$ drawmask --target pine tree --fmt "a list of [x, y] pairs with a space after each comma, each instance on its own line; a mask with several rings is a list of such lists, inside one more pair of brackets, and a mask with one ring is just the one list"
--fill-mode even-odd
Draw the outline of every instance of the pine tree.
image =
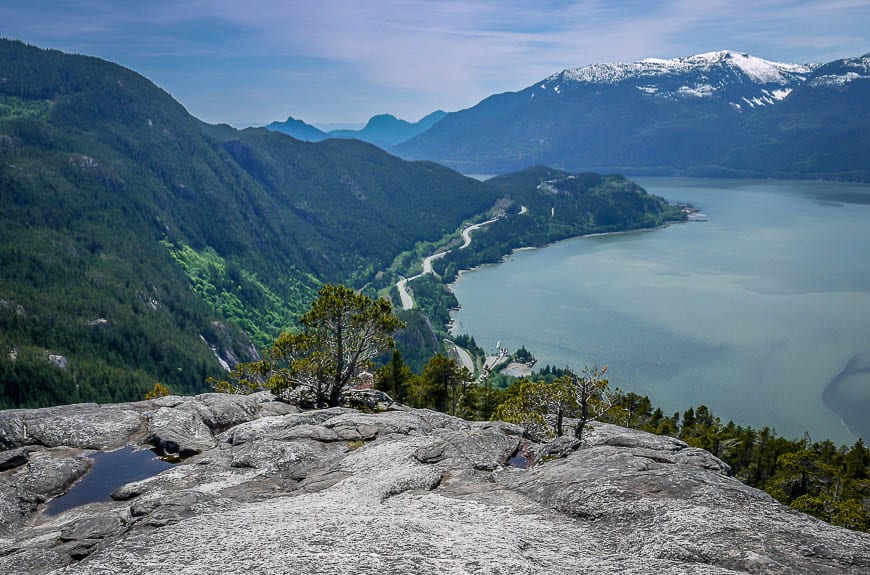
[[303, 387], [310, 392], [318, 408], [339, 405], [343, 394], [352, 387], [358, 375], [369, 366], [372, 359], [393, 347], [392, 333], [403, 324], [392, 312], [390, 303], [382, 299], [374, 300], [345, 286], [326, 284], [319, 290], [319, 296], [312, 304], [311, 309], [299, 319], [302, 329], [299, 333], [282, 333], [274, 343], [264, 361], [239, 364], [224, 382], [211, 381], [217, 390], [249, 393], [263, 387], [270, 389], [279, 394], [291, 388]]
[[375, 388], [385, 392], [391, 396], [394, 400], [400, 403], [404, 403], [407, 398], [407, 385], [414, 374], [408, 365], [404, 363], [400, 351], [396, 348], [394, 348], [391, 355], [391, 360], [377, 372], [375, 380]]

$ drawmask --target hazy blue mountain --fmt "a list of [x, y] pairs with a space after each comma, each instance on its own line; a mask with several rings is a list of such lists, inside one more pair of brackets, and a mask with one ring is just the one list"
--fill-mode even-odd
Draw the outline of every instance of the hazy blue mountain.
[[867, 56], [819, 65], [803, 65], [772, 62], [733, 51], [721, 51], [670, 60], [649, 59], [627, 64], [599, 64], [557, 73], [521, 91], [495, 95], [466, 110], [449, 114], [429, 130], [390, 150], [406, 158], [429, 158], [467, 173], [500, 173], [544, 163], [569, 170], [615, 171], [633, 173], [844, 178], [863, 180], [870, 178], [870, 155], [864, 153], [870, 141]]
[[264, 127], [270, 130], [280, 132], [291, 136], [299, 140], [313, 142], [317, 142], [330, 137], [327, 133], [301, 120], [295, 119], [290, 115], [285, 122], [273, 122]]
[[411, 123], [389, 114], [385, 114], [373, 116], [361, 130], [333, 130], [329, 132], [324, 132], [300, 120], [296, 120], [291, 117], [285, 122], [274, 122], [265, 127], [271, 130], [285, 133], [305, 141], [320, 141], [327, 138], [356, 139], [371, 143], [384, 149], [405, 141], [429, 129], [448, 113], [438, 110], [427, 115], [415, 123]]

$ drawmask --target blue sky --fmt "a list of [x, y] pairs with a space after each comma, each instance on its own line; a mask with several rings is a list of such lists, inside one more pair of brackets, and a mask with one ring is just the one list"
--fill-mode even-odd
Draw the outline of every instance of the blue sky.
[[649, 57], [668, 58], [724, 49], [744, 51], [766, 59], [791, 62], [823, 62], [870, 52], [870, 0], [769, 0], [555, 1], [469, 0], [457, 1], [407, 0], [77, 0], [0, 0], [0, 35], [40, 46], [102, 57], [138, 71], [172, 94], [195, 115], [208, 122], [224, 122], [239, 126], [260, 125], [292, 115], [312, 123], [361, 123], [374, 114], [389, 113], [413, 121], [438, 108], [450, 111], [470, 107], [489, 94], [520, 89], [561, 70], [599, 62], [631, 61]]

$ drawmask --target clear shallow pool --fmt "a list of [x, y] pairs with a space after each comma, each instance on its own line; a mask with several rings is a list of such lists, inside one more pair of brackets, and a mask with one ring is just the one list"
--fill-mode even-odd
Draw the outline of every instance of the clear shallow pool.
[[65, 494], [54, 499], [48, 503], [44, 512], [47, 515], [54, 515], [75, 507], [89, 503], [111, 500], [110, 494], [121, 485], [153, 476], [172, 466], [169, 462], [159, 459], [151, 450], [137, 450], [129, 446], [112, 452], [97, 452], [89, 456], [95, 461], [91, 470]]
[[481, 345], [492, 349], [499, 340], [513, 349], [524, 345], [538, 357], [540, 365], [609, 364], [611, 382], [624, 389], [648, 395], [668, 413], [704, 403], [723, 419], [746, 425], [772, 427], [791, 437], [808, 431], [812, 437], [851, 443], [856, 437], [822, 401], [822, 393], [854, 357], [870, 349], [870, 186], [816, 182], [732, 181], [642, 177], [637, 181], [652, 193], [698, 206], [711, 221], [681, 224], [654, 231], [573, 239], [542, 249], [515, 253], [506, 263], [463, 274], [454, 288], [463, 309], [455, 314], [455, 333], [471, 333]]

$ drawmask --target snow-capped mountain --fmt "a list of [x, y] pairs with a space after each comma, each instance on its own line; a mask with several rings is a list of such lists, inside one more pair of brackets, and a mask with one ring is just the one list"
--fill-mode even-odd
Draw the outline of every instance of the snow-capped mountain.
[[870, 54], [823, 64], [796, 64], [771, 61], [737, 51], [725, 50], [672, 59], [650, 58], [631, 63], [597, 64], [561, 71], [519, 91], [491, 96], [469, 109], [451, 113], [427, 131], [391, 150], [406, 158], [435, 160], [467, 173], [502, 173], [540, 163], [569, 170], [598, 170], [640, 173], [809, 177], [823, 177], [870, 180]]
[[539, 91], [552, 90], [556, 93], [591, 85], [628, 86], [635, 88], [641, 95], [651, 98], [678, 100], [702, 98], [727, 102], [736, 110], [774, 104], [788, 96], [795, 87], [804, 83], [818, 65], [774, 62], [730, 50], [723, 50], [683, 58], [665, 59], [651, 58], [632, 63], [598, 64], [563, 71], [553, 75], [537, 85], [532, 97]]
[[814, 87], [837, 86], [841, 86], [857, 80], [865, 80], [870, 79], [870, 52], [860, 57], [841, 60], [836, 61], [821, 67], [817, 69], [815, 74], [809, 85]]
[[801, 82], [819, 65], [805, 64], [792, 64], [769, 61], [743, 53], [727, 50], [705, 53], [684, 58], [664, 59], [648, 58], [635, 63], [598, 64], [567, 70], [552, 76], [548, 80], [558, 79], [589, 83], [612, 84], [627, 80], [650, 79], [657, 80], [670, 77], [683, 77], [696, 74], [702, 77], [713, 74], [728, 72], [744, 76], [758, 84], [768, 84], [789, 85], [796, 81]]

